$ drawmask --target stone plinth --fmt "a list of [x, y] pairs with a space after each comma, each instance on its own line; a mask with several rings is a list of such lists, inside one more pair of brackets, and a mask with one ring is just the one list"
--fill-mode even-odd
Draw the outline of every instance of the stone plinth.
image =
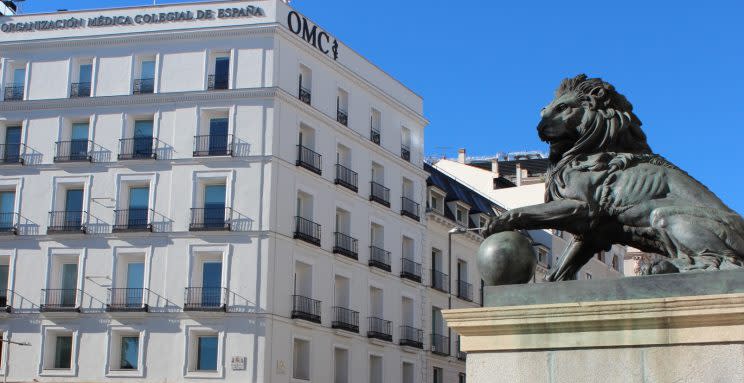
[[[461, 336], [461, 349], [467, 353], [467, 368], [468, 382], [548, 382], [553, 383], [574, 382], [655, 382], [744, 382], [744, 272], [713, 272], [684, 275], [673, 275], [598, 281], [576, 281], [537, 285], [494, 287], [487, 290], [486, 302], [502, 301], [503, 306], [472, 309], [447, 310], [443, 313], [448, 325]], [[598, 294], [610, 295], [612, 300], [597, 300]], [[681, 295], [680, 292], [709, 293], [702, 295]], [[572, 294], [583, 301], [569, 301]], [[546, 299], [556, 300], [561, 303], [545, 303]], [[525, 301], [536, 302], [531, 304], [517, 304]], [[495, 296], [499, 291], [504, 292], [500, 298]], [[525, 294], [517, 294], [520, 286]], [[598, 289], [589, 293], [589, 286]], [[653, 285], [660, 286], [654, 292]], [[634, 279], [639, 282], [627, 284]]]

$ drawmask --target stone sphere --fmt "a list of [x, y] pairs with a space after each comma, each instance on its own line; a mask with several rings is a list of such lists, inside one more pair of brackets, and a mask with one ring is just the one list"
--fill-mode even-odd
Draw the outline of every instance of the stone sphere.
[[482, 242], [477, 254], [477, 262], [480, 273], [485, 285], [490, 286], [528, 283], [534, 276], [537, 260], [531, 242], [527, 237], [517, 231], [506, 231], [491, 235]]

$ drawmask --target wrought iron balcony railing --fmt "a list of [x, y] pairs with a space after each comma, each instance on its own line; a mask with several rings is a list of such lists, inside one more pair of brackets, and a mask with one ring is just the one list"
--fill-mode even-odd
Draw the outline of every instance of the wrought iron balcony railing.
[[109, 288], [106, 311], [113, 312], [137, 312], [139, 311], [146, 312], [149, 308], [148, 304], [149, 290], [144, 288]]
[[321, 301], [299, 295], [293, 295], [291, 318], [297, 318], [317, 323], [321, 323]]
[[51, 211], [49, 214], [49, 224], [47, 228], [47, 233], [85, 233], [86, 231], [85, 223], [86, 225], [87, 211]]
[[410, 162], [410, 147], [409, 147], [406, 145], [401, 145], [401, 158], [405, 160]]
[[24, 164], [24, 154], [26, 149], [26, 145], [20, 143], [16, 144], [10, 143], [12, 144], [0, 144], [0, 164]]
[[229, 88], [229, 77], [221, 75], [208, 75], [208, 90], [225, 90]]
[[299, 239], [317, 246], [320, 246], [321, 238], [321, 225], [307, 219], [297, 216], [295, 218], [295, 229], [293, 238]]
[[444, 356], [450, 356], [450, 346], [449, 337], [437, 334], [431, 334], [431, 351], [432, 353]]
[[297, 145], [298, 153], [298, 157], [296, 162], [296, 166], [299, 166], [311, 171], [320, 175], [322, 174], [322, 156], [309, 148], [305, 147], [301, 145]]
[[448, 293], [450, 288], [449, 285], [449, 277], [448, 275], [437, 270], [431, 269], [431, 287], [435, 289], [443, 292]]
[[233, 135], [198, 135], [194, 137], [194, 144], [193, 155], [194, 157], [215, 156], [232, 156], [234, 152], [233, 147]]
[[4, 87], [4, 101], [22, 101], [24, 98], [24, 85], [9, 84]]
[[386, 341], [392, 341], [392, 322], [381, 318], [375, 317], [368, 317], [368, 325], [367, 338], [374, 338]]
[[311, 104], [311, 91], [301, 86], [299, 88], [299, 99], [303, 102], [309, 105]]
[[0, 213], [0, 235], [5, 234], [18, 234], [18, 226], [20, 219], [20, 214], [13, 212], [8, 212], [6, 213]]
[[152, 231], [152, 226], [150, 220], [151, 209], [128, 209], [126, 210], [115, 210], [115, 221], [111, 231], [118, 232], [133, 232]]
[[378, 145], [380, 145], [381, 141], [381, 135], [380, 131], [373, 128], [370, 131], [370, 140], [374, 143]]
[[376, 182], [371, 181], [371, 191], [369, 199], [372, 201], [379, 203], [387, 207], [390, 207], [390, 201], [389, 199], [390, 189]]
[[473, 299], [472, 285], [470, 283], [460, 280], [458, 280], [458, 286], [457, 297], [464, 300], [470, 301], [474, 300]]
[[149, 94], [154, 93], [154, 78], [141, 78], [139, 79], [135, 79], [133, 85], [133, 94]]
[[401, 277], [420, 283], [421, 281], [421, 272], [422, 268], [421, 264], [414, 261], [410, 259], [403, 257], [402, 260], [402, 264]]
[[157, 159], [157, 150], [159, 146], [159, 140], [151, 137], [139, 137], [137, 138], [132, 138], [120, 139], [118, 159], [121, 160], [148, 159]]
[[352, 237], [345, 234], [338, 232], [334, 232], [334, 242], [333, 253], [335, 253], [343, 255], [353, 259], [358, 259], [358, 240]]
[[336, 174], [335, 183], [356, 192], [358, 191], [358, 174], [350, 169], [340, 164], [336, 164]]
[[41, 297], [40, 312], [55, 312], [78, 311], [80, 310], [79, 303], [81, 291], [77, 289], [41, 289]]
[[378, 247], [374, 246], [370, 246], [369, 266], [375, 267], [389, 272], [391, 271], [390, 258], [390, 252]]
[[419, 204], [410, 199], [406, 197], [401, 197], [401, 215], [406, 216], [419, 222]]
[[226, 288], [220, 287], [185, 287], [183, 311], [226, 311], [228, 292]]
[[359, 312], [343, 307], [335, 306], [333, 307], [334, 315], [332, 323], [332, 328], [341, 329], [352, 332], [357, 333], [359, 332]]
[[93, 147], [92, 141], [86, 140], [73, 140], [69, 141], [57, 141], [55, 147], [55, 151], [54, 162], [88, 162], [92, 161], [92, 157], [90, 153]]
[[85, 98], [91, 96], [91, 82], [79, 82], [75, 83], [71, 83], [70, 92], [70, 98]]
[[228, 231], [231, 229], [232, 213], [232, 209], [229, 207], [216, 207], [212, 208], [191, 208], [191, 221], [189, 227], [189, 231]]
[[423, 330], [419, 329], [409, 326], [400, 326], [400, 335], [399, 344], [403, 346], [408, 346], [423, 349]]
[[339, 107], [337, 110], [337, 121], [343, 125], [348, 127], [348, 116], [347, 111], [343, 110]]

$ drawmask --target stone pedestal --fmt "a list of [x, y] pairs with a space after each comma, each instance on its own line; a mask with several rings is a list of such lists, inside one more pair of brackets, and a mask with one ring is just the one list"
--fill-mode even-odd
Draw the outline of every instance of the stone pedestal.
[[477, 309], [445, 310], [444, 316], [449, 326], [461, 336], [461, 349], [467, 353], [467, 378], [469, 383], [518, 382], [574, 383], [579, 382], [636, 382], [640, 383], [685, 382], [744, 382], [744, 271], [727, 271], [604, 280], [576, 281], [547, 284], [491, 287], [487, 289], [485, 301], [496, 306]]

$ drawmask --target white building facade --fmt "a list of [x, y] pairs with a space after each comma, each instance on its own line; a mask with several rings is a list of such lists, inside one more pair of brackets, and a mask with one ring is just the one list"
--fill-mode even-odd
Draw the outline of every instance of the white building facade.
[[[216, 2], [0, 17], [0, 232], [0, 285], [2, 306], [0, 373], [9, 381], [201, 381], [208, 379], [241, 382], [464, 382], [464, 363], [435, 311], [454, 299], [454, 307], [476, 306], [477, 298], [462, 299], [432, 288], [432, 247], [442, 248], [441, 238], [429, 242], [424, 209], [428, 175], [422, 167], [425, 120], [421, 98], [280, 0]], [[479, 280], [472, 260], [460, 279]], [[472, 237], [461, 257], [474, 256]]]

